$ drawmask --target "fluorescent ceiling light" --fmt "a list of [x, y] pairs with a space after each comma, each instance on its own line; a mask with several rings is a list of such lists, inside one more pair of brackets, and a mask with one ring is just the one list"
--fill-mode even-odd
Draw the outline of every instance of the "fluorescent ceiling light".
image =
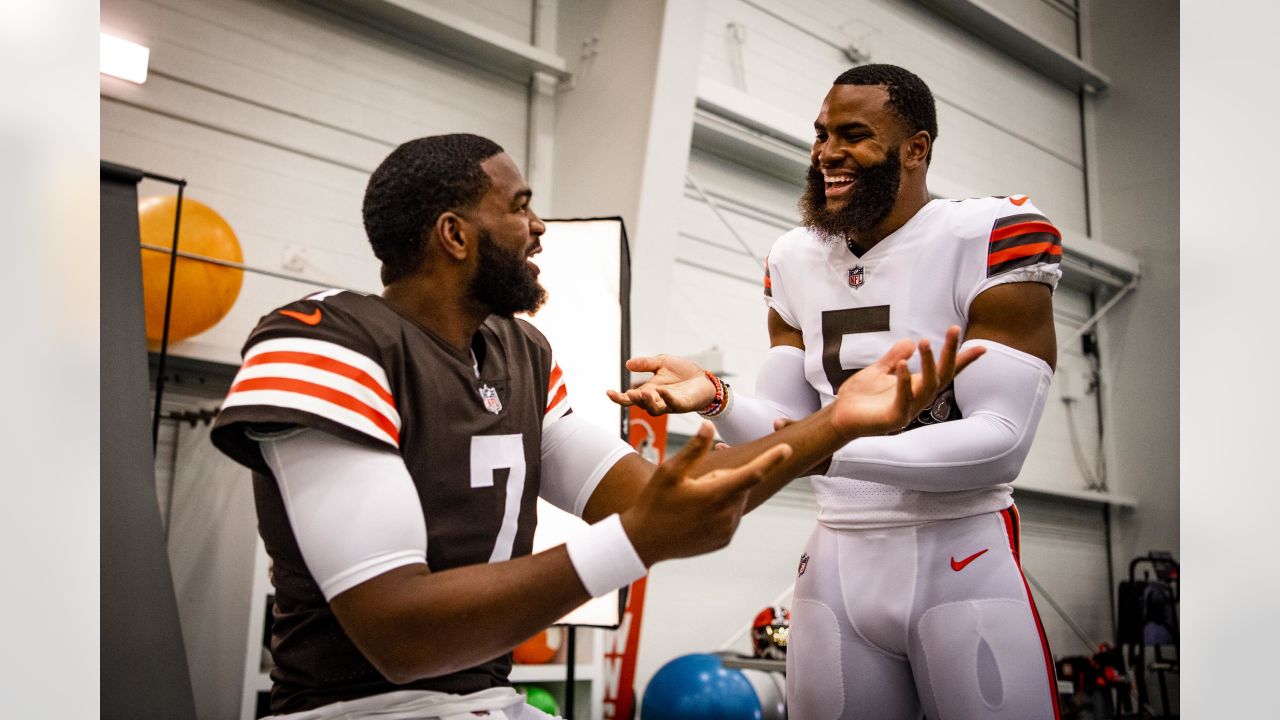
[[101, 47], [99, 72], [139, 84], [145, 83], [147, 75], [150, 48], [102, 32], [100, 36]]

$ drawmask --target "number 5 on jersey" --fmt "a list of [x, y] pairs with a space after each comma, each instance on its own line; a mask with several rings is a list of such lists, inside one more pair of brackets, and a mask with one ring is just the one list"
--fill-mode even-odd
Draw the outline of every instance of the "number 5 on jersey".
[[823, 348], [822, 353], [822, 362], [825, 375], [831, 386], [832, 395], [836, 394], [843, 382], [862, 368], [844, 368], [841, 363], [840, 352], [844, 337], [848, 335], [884, 331], [890, 331], [890, 305], [881, 305], [828, 311], [824, 311], [821, 316]]

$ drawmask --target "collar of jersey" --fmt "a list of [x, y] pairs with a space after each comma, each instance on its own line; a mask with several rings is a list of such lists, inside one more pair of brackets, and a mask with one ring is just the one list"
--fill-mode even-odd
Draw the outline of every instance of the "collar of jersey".
[[[368, 296], [374, 298], [383, 306], [423, 333], [430, 341], [440, 346], [452, 358], [468, 370], [468, 374], [473, 374], [477, 366], [476, 358], [470, 345], [465, 349], [459, 349], [448, 342], [407, 314], [402, 312], [393, 305], [377, 294]], [[485, 325], [490, 319], [486, 318], [485, 322], [477, 329], [477, 333], [487, 345], [492, 345], [489, 338], [485, 336], [483, 332]], [[484, 368], [480, 368], [479, 378], [484, 379]]]
[[908, 236], [923, 220], [927, 216], [931, 214], [946, 201], [942, 199], [932, 199], [903, 225], [860, 256], [854, 255], [843, 242], [830, 243], [827, 247], [827, 255], [830, 266], [843, 272], [851, 263], [865, 265], [877, 261], [893, 252], [901, 244], [901, 238]]

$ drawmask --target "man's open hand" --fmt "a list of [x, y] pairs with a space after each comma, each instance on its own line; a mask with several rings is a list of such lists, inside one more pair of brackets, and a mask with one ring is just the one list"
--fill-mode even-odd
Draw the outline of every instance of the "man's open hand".
[[791, 446], [784, 444], [775, 446], [741, 466], [711, 471], [699, 477], [689, 477], [690, 470], [711, 448], [714, 432], [710, 423], [703, 422], [697, 433], [681, 451], [658, 467], [633, 506], [622, 514], [621, 521], [638, 554], [647, 566], [661, 560], [693, 556], [722, 548], [729, 543], [745, 511], [749, 494], [777, 465], [791, 455]]
[[908, 371], [907, 363], [917, 348], [917, 344], [909, 339], [900, 340], [876, 362], [851, 376], [839, 388], [835, 402], [833, 421], [838, 431], [852, 437], [883, 434], [900, 430], [932, 403], [939, 390], [950, 384], [956, 375], [985, 352], [983, 347], [970, 348], [958, 354], [959, 327], [953, 325], [947, 332], [941, 357], [935, 359], [928, 340], [921, 340], [918, 346], [921, 370], [913, 374]]
[[638, 386], [623, 393], [612, 390], [606, 391], [610, 399], [622, 406], [638, 405], [654, 416], [669, 413], [683, 413], [702, 410], [715, 398], [715, 388], [702, 369], [690, 360], [672, 355], [647, 356], [633, 357], [627, 361], [627, 368], [633, 372], [653, 372], [653, 377]]

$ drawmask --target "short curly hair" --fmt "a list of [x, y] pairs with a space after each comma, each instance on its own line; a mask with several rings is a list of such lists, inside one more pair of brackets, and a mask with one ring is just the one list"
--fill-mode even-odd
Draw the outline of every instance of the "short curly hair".
[[363, 199], [363, 222], [373, 252], [382, 263], [381, 277], [384, 285], [406, 277], [421, 263], [426, 248], [425, 239], [441, 214], [448, 210], [468, 207], [481, 199], [491, 186], [490, 178], [480, 165], [484, 160], [503, 152], [503, 148], [487, 138], [470, 134], [449, 134], [421, 138], [405, 142], [390, 153], [370, 176]]
[[931, 161], [933, 145], [938, 135], [935, 100], [928, 86], [915, 74], [898, 66], [886, 64], [866, 64], [846, 70], [835, 79], [833, 85], [852, 85], [885, 86], [889, 96], [888, 105], [904, 123], [910, 135], [923, 130], [928, 133], [931, 141], [930, 150], [926, 158], [926, 164]]

